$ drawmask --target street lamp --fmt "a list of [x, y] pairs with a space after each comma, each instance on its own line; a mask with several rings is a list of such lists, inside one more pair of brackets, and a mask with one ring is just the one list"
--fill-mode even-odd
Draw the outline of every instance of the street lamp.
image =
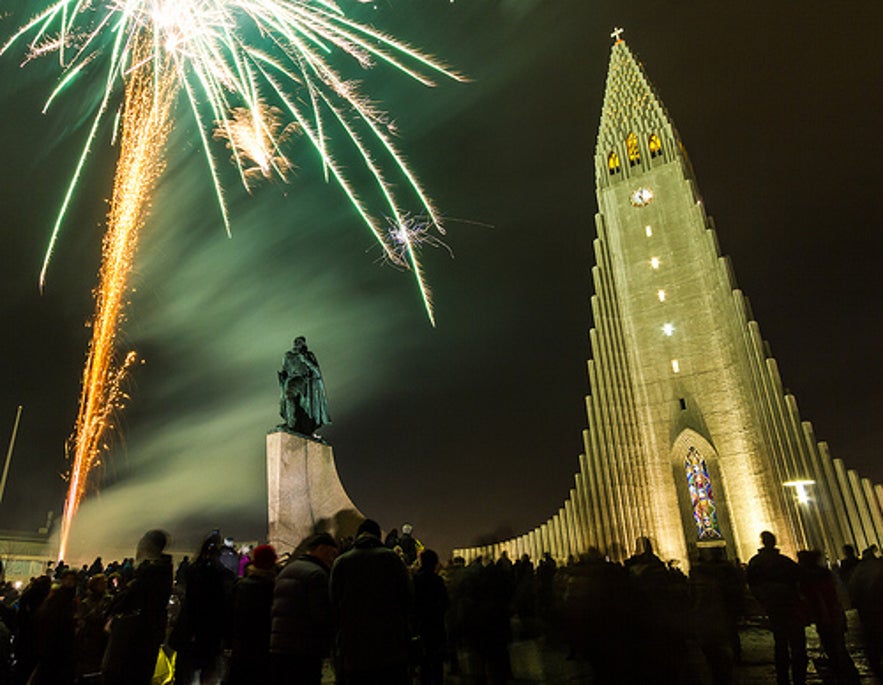
[[796, 480], [782, 483], [786, 487], [793, 487], [795, 490], [798, 502], [802, 504], [808, 504], [810, 500], [806, 487], [815, 484], [815, 480]]
[[811, 499], [806, 487], [816, 485], [814, 480], [803, 479], [784, 482], [783, 486], [794, 489], [798, 505], [798, 520], [804, 530], [804, 534], [805, 544], [811, 548], [815, 548], [819, 541], [810, 506]]

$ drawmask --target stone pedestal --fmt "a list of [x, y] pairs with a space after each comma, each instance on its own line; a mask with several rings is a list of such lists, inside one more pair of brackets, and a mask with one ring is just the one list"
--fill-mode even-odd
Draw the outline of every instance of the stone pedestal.
[[340, 482], [330, 445], [280, 429], [267, 435], [268, 517], [268, 538], [279, 554], [292, 551], [307, 536], [316, 532], [328, 532], [336, 537], [354, 535], [359, 523], [365, 518], [351, 501]]

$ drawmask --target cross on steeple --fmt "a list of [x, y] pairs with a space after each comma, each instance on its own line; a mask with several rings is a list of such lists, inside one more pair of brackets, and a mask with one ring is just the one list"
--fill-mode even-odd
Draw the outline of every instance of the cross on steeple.
[[616, 27], [610, 35], [611, 38], [614, 38], [615, 42], [617, 43], [622, 41], [621, 35], [625, 30], [620, 27]]

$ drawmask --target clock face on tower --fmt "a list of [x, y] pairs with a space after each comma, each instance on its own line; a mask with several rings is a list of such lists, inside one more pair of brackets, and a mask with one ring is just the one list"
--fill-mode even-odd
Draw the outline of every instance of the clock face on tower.
[[651, 190], [644, 187], [639, 187], [630, 196], [630, 201], [633, 206], [638, 207], [646, 206], [653, 198], [653, 194]]

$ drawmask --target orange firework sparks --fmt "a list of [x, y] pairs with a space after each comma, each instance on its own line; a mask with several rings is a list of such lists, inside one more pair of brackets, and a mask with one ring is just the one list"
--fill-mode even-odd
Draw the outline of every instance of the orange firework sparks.
[[128, 75], [123, 108], [121, 144], [106, 232], [103, 242], [99, 283], [94, 293], [96, 305], [92, 326], [92, 337], [83, 374], [78, 416], [70, 441], [73, 460], [61, 527], [59, 559], [66, 555], [72, 520], [86, 491], [89, 472], [97, 465], [116, 411], [121, 408], [126, 398], [122, 385], [128, 369], [137, 357], [130, 351], [120, 362], [116, 345], [119, 326], [124, 317], [129, 279], [141, 229], [149, 212], [150, 199], [164, 167], [162, 152], [171, 128], [171, 109], [176, 90], [173, 72], [138, 56], [148, 54], [149, 39], [143, 37], [141, 50], [134, 51], [133, 67]]

